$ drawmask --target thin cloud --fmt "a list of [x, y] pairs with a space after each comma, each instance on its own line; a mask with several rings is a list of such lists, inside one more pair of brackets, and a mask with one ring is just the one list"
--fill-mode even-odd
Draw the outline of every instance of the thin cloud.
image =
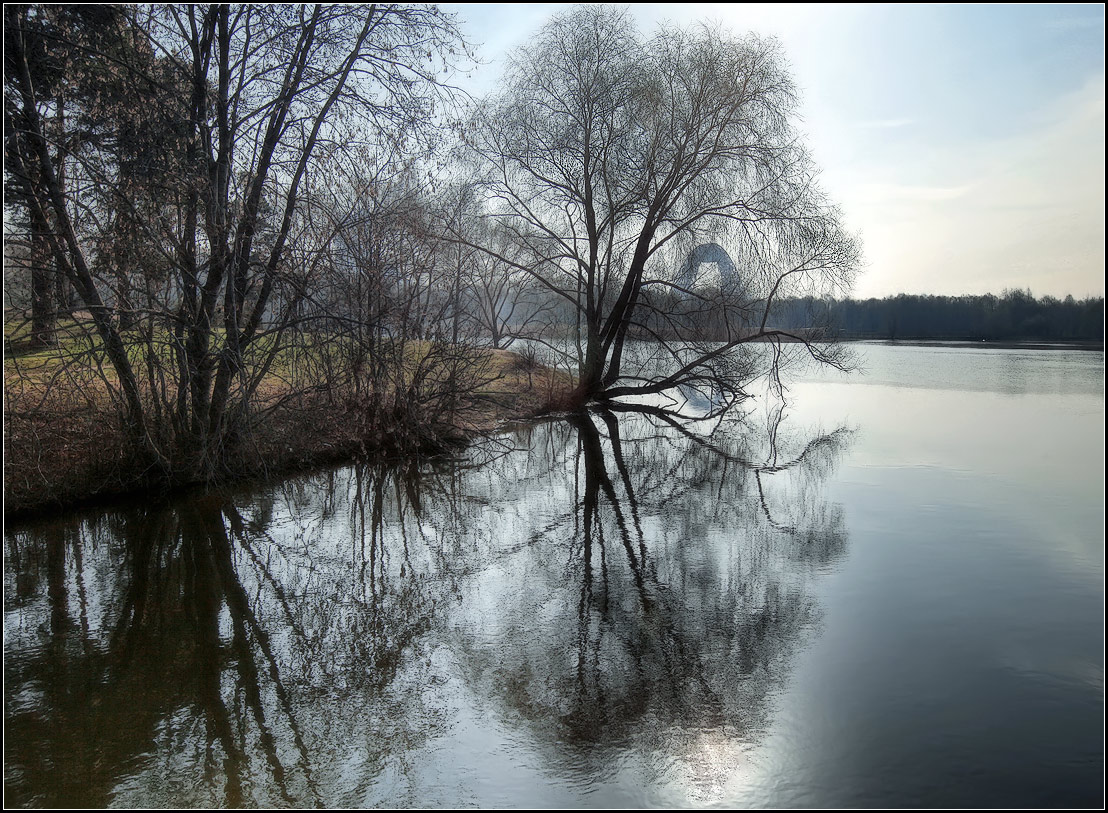
[[861, 189], [861, 196], [866, 202], [873, 203], [908, 202], [934, 202], [954, 200], [965, 196], [974, 188], [971, 184], [949, 187], [877, 183], [863, 185]]
[[909, 126], [915, 123], [915, 119], [905, 118], [897, 118], [893, 119], [874, 120], [857, 123], [855, 126], [860, 129], [889, 129]]

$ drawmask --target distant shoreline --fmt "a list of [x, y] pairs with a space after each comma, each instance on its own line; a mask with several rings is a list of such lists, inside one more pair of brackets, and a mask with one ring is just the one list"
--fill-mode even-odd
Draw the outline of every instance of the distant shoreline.
[[877, 344], [895, 346], [944, 347], [978, 349], [1006, 349], [1104, 351], [1104, 343], [1085, 341], [1061, 342], [1028, 341], [1014, 340], [914, 339], [851, 338], [841, 338], [841, 342]]

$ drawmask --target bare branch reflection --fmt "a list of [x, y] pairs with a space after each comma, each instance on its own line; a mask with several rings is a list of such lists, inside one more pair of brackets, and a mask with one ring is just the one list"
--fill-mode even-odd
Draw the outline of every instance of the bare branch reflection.
[[819, 615], [807, 584], [813, 572], [842, 554], [847, 540], [840, 513], [821, 496], [822, 485], [849, 436], [841, 431], [812, 439], [727, 425], [712, 433], [649, 409], [579, 415], [522, 428], [511, 452], [502, 440], [457, 462], [356, 465], [287, 480], [278, 486], [200, 495], [168, 505], [126, 509], [8, 531], [5, 555], [6, 792], [8, 804], [30, 806], [393, 806], [449, 803], [439, 784], [468, 697], [481, 704], [502, 734], [525, 735], [543, 755], [543, 770], [567, 769], [596, 782], [614, 770], [613, 753], [638, 754], [648, 774], [660, 780], [685, 770], [694, 787], [712, 773], [692, 757], [706, 735], [750, 742], [765, 725], [769, 698]]
[[[846, 534], [841, 512], [822, 498], [819, 491], [850, 436], [844, 429], [800, 444], [774, 429], [764, 439], [733, 431], [701, 436], [661, 409], [624, 407], [620, 412], [580, 413], [546, 429], [574, 451], [577, 514], [547, 536], [550, 543], [564, 545], [568, 560], [543, 573], [529, 560], [525, 569], [542, 600], [520, 593], [515, 604], [497, 607], [500, 614], [532, 622], [537, 628], [515, 627], [512, 646], [489, 647], [470, 641], [467, 662], [470, 678], [506, 719], [525, 721], [550, 762], [601, 778], [616, 770], [616, 754], [638, 753], [645, 768], [659, 779], [692, 757], [693, 745], [706, 731], [724, 731], [745, 741], [755, 740], [766, 721], [768, 696], [783, 683], [790, 660], [816, 622], [819, 611], [805, 586], [811, 565], [825, 564], [844, 553]], [[693, 784], [711, 782], [711, 771], [696, 769]]]

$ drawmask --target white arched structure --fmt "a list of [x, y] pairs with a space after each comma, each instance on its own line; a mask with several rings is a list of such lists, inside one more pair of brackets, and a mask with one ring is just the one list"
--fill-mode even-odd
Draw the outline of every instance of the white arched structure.
[[734, 283], [737, 273], [734, 263], [726, 251], [719, 245], [715, 243], [704, 243], [692, 250], [678, 272], [676, 282], [680, 286], [684, 288], [691, 288], [695, 283], [700, 266], [704, 263], [714, 263], [718, 266], [722, 284], [727, 285]]

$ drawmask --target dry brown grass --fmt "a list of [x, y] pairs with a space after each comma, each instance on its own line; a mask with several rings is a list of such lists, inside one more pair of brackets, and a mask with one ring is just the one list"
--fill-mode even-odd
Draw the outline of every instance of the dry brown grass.
[[[54, 349], [5, 353], [4, 483], [6, 516], [56, 508], [103, 496], [168, 486], [158, 473], [145, 468], [129, 454], [125, 430], [112, 393], [114, 378], [74, 352], [71, 344]], [[562, 400], [575, 383], [569, 374], [539, 365], [521, 355], [507, 351], [479, 351], [473, 388], [450, 428], [437, 427], [435, 433], [397, 437], [398, 421], [375, 420], [373, 404], [330, 392], [293, 391], [286, 378], [274, 375], [261, 382], [252, 405], [260, 417], [258, 426], [236, 455], [229, 476], [256, 476], [342, 460], [361, 454], [423, 451], [491, 431], [504, 422], [536, 415]], [[417, 402], [407, 423], [423, 423]]]
[[485, 387], [483, 393], [488, 407], [481, 411], [478, 422], [466, 428], [478, 431], [487, 431], [506, 421], [533, 416], [550, 410], [550, 405], [561, 400], [573, 387], [575, 382], [572, 376], [566, 372], [538, 364], [517, 353], [507, 350], [489, 351], [491, 367], [495, 380]]

